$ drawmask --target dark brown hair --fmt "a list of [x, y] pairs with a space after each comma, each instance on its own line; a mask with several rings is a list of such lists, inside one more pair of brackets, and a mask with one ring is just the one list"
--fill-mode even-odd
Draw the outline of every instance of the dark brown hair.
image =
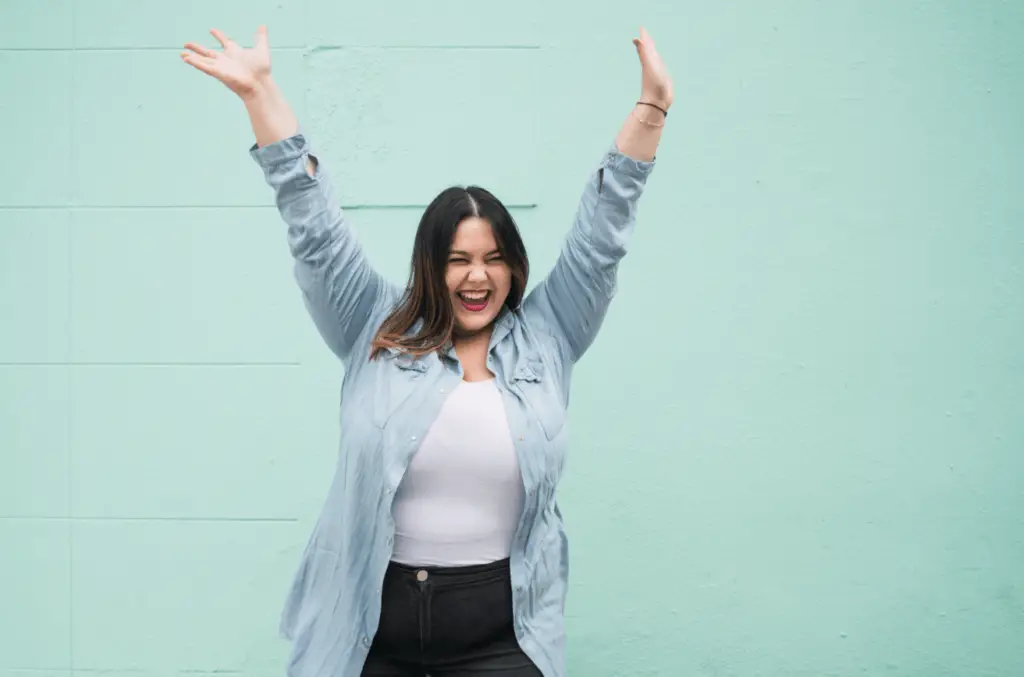
[[[372, 361], [383, 349], [392, 348], [418, 356], [442, 349], [452, 338], [455, 322], [446, 280], [446, 269], [451, 246], [459, 224], [468, 217], [478, 217], [490, 223], [499, 251], [511, 272], [511, 287], [504, 305], [516, 310], [522, 302], [528, 278], [529, 262], [516, 222], [503, 204], [490, 192], [477, 186], [456, 187], [443, 190], [429, 205], [422, 216], [415, 236], [409, 281], [401, 301], [381, 325], [372, 343], [370, 357]], [[409, 333], [418, 321], [423, 321], [415, 333]]]

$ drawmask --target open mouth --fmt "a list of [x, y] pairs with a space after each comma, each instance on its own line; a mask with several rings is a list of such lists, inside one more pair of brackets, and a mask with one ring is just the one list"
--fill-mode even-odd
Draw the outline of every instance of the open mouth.
[[462, 292], [456, 292], [464, 308], [471, 312], [479, 312], [485, 309], [487, 306], [491, 295], [491, 291], [466, 291]]

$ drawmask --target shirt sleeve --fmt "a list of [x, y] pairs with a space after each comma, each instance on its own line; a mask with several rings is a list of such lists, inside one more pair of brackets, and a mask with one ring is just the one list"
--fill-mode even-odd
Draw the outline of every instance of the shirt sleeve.
[[[249, 153], [263, 171], [267, 183], [274, 190], [276, 205], [287, 227], [287, 240], [294, 262], [294, 273], [308, 312], [329, 348], [344, 361], [348, 359], [356, 343], [388, 298], [390, 286], [370, 264], [334, 193], [332, 184], [320, 161], [312, 152], [302, 131], [293, 136], [263, 147], [252, 146]], [[312, 177], [306, 170], [307, 159], [314, 160], [315, 170]]]
[[616, 291], [618, 265], [625, 254], [635, 226], [638, 203], [655, 161], [640, 161], [625, 155], [613, 145], [589, 177], [580, 200], [573, 225], [554, 266], [545, 279], [532, 291], [524, 302], [524, 314], [535, 318], [548, 328], [560, 344], [563, 358], [572, 363], [580, 359], [594, 340]]

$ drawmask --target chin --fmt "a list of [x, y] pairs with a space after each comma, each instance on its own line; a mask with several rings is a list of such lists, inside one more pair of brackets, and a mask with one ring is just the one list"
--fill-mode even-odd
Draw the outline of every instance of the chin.
[[488, 327], [496, 318], [495, 314], [488, 313], [486, 317], [477, 316], [467, 317], [456, 317], [455, 328], [457, 333], [466, 334], [474, 334]]

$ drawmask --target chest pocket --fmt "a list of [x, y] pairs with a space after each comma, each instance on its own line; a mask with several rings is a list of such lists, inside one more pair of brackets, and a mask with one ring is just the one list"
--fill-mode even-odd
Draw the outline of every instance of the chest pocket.
[[540, 424], [548, 440], [554, 440], [564, 427], [566, 412], [559, 393], [557, 383], [552, 374], [538, 357], [519, 361], [513, 371], [511, 383]]
[[391, 417], [413, 394], [424, 380], [428, 369], [425, 359], [418, 359], [403, 353], [390, 352], [382, 356], [376, 370], [373, 398], [373, 422], [378, 427], [383, 429]]

